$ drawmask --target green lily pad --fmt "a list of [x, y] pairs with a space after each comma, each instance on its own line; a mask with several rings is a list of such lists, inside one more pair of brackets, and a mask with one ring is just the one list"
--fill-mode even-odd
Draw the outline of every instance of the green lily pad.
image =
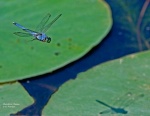
[[9, 116], [9, 114], [15, 114], [17, 112], [30, 105], [33, 103], [33, 100], [29, 95], [19, 83], [16, 82], [14, 83], [0, 84], [0, 115], [3, 116]]
[[150, 106], [150, 92], [149, 94], [150, 86], [150, 66], [149, 62], [150, 56], [150, 51], [137, 54], [133, 54], [122, 58], [105, 63], [97, 66], [85, 72], [79, 74], [75, 80], [71, 80], [64, 84], [52, 97], [45, 108], [44, 107], [43, 116], [47, 116], [51, 115], [56, 116], [113, 116], [139, 116], [143, 115], [145, 116], [149, 116], [150, 112], [149, 108]]
[[[0, 32], [0, 44], [1, 42], [0, 51], [1, 51], [0, 56], [0, 82], [3, 82], [15, 80], [19, 80], [46, 73], [51, 72], [77, 59], [81, 57], [85, 54], [92, 48], [98, 44], [106, 35], [109, 31], [111, 27], [112, 23], [111, 14], [110, 10], [108, 6], [104, 1], [100, 0], [99, 1], [95, 0], [75, 0], [77, 1], [71, 0], [65, 0], [61, 1], [55, 0], [48, 1], [50, 0], [35, 1], [37, 0], [28, 0], [20, 2], [19, 0], [7, 1], [1, 0], [0, 2], [1, 6], [0, 11], [1, 11], [0, 24], [1, 25]], [[46, 34], [52, 38], [51, 43], [47, 43], [39, 41], [29, 41], [34, 38], [22, 38], [13, 34], [13, 32], [23, 31], [18, 28], [11, 23], [16, 22], [34, 31], [34, 29], [46, 14], [46, 13], [50, 13], [52, 15], [50, 21], [60, 14], [63, 14], [52, 26]]]

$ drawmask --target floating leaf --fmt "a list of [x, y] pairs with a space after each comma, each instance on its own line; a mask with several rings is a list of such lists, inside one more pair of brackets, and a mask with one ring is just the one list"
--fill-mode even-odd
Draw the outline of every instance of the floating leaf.
[[[1, 27], [0, 30], [0, 44], [1, 42], [0, 51], [1, 51], [0, 56], [0, 81], [2, 82], [15, 80], [19, 80], [46, 73], [51, 72], [79, 58], [86, 54], [90, 49], [98, 44], [106, 35], [109, 31], [112, 23], [110, 10], [107, 4], [102, 0], [96, 1], [98, 0], [65, 0], [61, 1], [55, 0], [50, 0], [52, 1], [46, 0], [39, 1], [33, 0], [28, 0], [20, 2], [19, 0], [7, 1], [1, 0], [0, 3], [1, 7], [0, 8], [1, 13], [0, 22]], [[50, 21], [52, 21], [57, 15], [62, 14], [62, 15], [52, 26], [46, 34], [52, 38], [51, 43], [46, 43], [38, 41], [34, 41], [30, 42], [31, 38], [23, 38], [13, 35], [13, 32], [22, 31], [11, 23], [15, 21], [24, 26], [34, 31], [34, 28], [47, 13], [51, 13]]]
[[150, 113], [149, 106], [150, 108], [150, 92], [149, 94], [150, 86], [150, 77], [149, 79], [150, 71], [150, 66], [149, 62], [150, 56], [150, 51], [137, 54], [133, 54], [122, 58], [105, 63], [97, 66], [85, 72], [79, 74], [75, 80], [71, 80], [66, 83], [54, 94], [49, 102], [45, 108], [44, 107], [43, 116], [47, 116], [51, 115], [56, 116], [97, 116], [101, 115], [101, 116], [105, 115], [116, 116], [122, 115], [131, 116], [136, 116], [141, 115], [148, 116]]
[[33, 102], [33, 100], [20, 84], [16, 82], [17, 83], [13, 83], [1, 84], [0, 87], [0, 115], [3, 116], [9, 116], [9, 114], [13, 114], [32, 104]]

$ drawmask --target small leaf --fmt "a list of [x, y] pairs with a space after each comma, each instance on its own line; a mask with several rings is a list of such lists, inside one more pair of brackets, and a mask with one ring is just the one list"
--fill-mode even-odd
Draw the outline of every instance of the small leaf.
[[17, 82], [14, 83], [0, 84], [0, 115], [3, 116], [9, 116], [9, 114], [15, 114], [17, 112], [30, 105], [33, 103], [33, 100], [20, 84]]

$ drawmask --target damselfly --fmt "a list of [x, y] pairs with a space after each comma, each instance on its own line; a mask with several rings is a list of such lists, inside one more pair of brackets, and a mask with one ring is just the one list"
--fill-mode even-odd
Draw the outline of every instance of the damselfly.
[[26, 32], [17, 32], [13, 33], [16, 34], [18, 36], [25, 37], [32, 36], [35, 38], [32, 40], [38, 40], [44, 42], [50, 43], [51, 39], [51, 38], [46, 35], [45, 33], [52, 25], [62, 14], [59, 15], [49, 23], [48, 22], [48, 21], [51, 16], [50, 14], [47, 14], [42, 20], [35, 30], [36, 31], [31, 30], [27, 28], [26, 28], [23, 26], [15, 22], [13, 22], [13, 24], [20, 28], [24, 31]]

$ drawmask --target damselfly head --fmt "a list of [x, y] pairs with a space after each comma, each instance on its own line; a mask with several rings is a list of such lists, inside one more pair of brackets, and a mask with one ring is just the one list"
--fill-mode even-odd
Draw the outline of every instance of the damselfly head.
[[49, 37], [46, 38], [47, 43], [50, 43], [51, 42], [51, 38]]

